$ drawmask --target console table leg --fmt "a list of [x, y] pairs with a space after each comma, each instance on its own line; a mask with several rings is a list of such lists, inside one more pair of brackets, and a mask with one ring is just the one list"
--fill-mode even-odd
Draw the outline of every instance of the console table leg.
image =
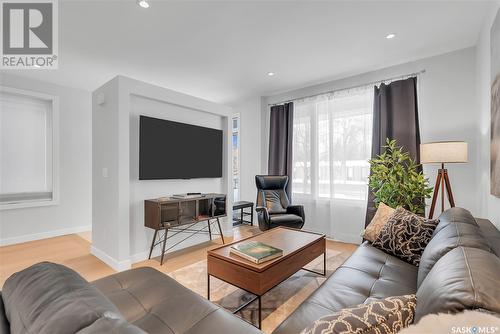
[[210, 300], [210, 274], [207, 274], [207, 300]]
[[325, 252], [323, 254], [323, 258], [324, 262], [323, 260], [324, 264], [323, 262], [324, 269], [323, 267], [324, 270], [323, 271], [323, 276], [326, 276], [327, 272], [326, 259], [326, 249]]
[[165, 229], [164, 238], [162, 247], [162, 251], [160, 265], [163, 265], [163, 263], [165, 252], [166, 240], [167, 242], [168, 229]]
[[221, 227], [219, 218], [217, 218], [217, 222], [221, 238], [222, 239], [222, 243], [225, 244], [224, 238]]
[[258, 296], [258, 329], [261, 329], [261, 321], [262, 323], [261, 314], [261, 309], [262, 311], [261, 304], [261, 296]]
[[158, 231], [156, 228], [154, 234], [153, 239], [151, 245], [148, 259], [151, 259], [153, 249], [154, 249], [156, 239]]
[[210, 218], [208, 221], [207, 219], [208, 228], [209, 236], [210, 240], [212, 240], [211, 227], [211, 223]]
[[253, 222], [254, 208], [253, 203], [251, 207], [250, 216], [251, 226], [253, 226]]

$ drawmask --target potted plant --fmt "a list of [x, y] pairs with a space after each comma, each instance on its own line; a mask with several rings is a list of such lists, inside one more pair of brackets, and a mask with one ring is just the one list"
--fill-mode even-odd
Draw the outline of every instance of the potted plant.
[[391, 140], [388, 138], [382, 154], [373, 159], [369, 160], [371, 167], [371, 173], [369, 177], [369, 187], [374, 196], [374, 201], [376, 208], [381, 202], [393, 208], [401, 206], [410, 211], [420, 215], [425, 215], [425, 199], [430, 198], [433, 188], [429, 186], [429, 181], [424, 176], [419, 166], [402, 147], [398, 147], [395, 140]]

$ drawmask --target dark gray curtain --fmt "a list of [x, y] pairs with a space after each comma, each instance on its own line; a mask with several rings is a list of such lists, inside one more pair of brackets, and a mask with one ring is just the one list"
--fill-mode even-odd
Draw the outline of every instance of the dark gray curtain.
[[[371, 156], [373, 158], [382, 153], [382, 148], [386, 143], [386, 138], [396, 139], [398, 146], [402, 146], [409, 152], [411, 157], [420, 163], [419, 147], [420, 143], [417, 97], [417, 78], [413, 77], [404, 80], [394, 81], [387, 85], [383, 83], [379, 87], [375, 87], [374, 92], [373, 127], [372, 148]], [[369, 224], [376, 211], [373, 200], [373, 194], [369, 192], [365, 226]]]
[[288, 196], [291, 201], [292, 161], [293, 123], [293, 103], [292, 102], [281, 105], [271, 106], [270, 119], [269, 154], [268, 165], [268, 175], [288, 175], [289, 181], [286, 190]]

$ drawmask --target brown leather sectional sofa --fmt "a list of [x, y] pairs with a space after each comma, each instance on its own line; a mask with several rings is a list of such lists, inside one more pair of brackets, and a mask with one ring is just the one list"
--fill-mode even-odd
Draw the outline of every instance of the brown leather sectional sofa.
[[[40, 263], [11, 276], [5, 284], [0, 296], [0, 334], [29, 333], [78, 333], [82, 334], [99, 333], [120, 333], [131, 334], [156, 333], [219, 334], [263, 333], [254, 327], [186, 288], [169, 277], [151, 268], [140, 268], [118, 273], [90, 283], [69, 268], [51, 263]], [[273, 334], [296, 334], [321, 316], [374, 299], [413, 293], [417, 294], [417, 320], [428, 313], [458, 312], [464, 309], [481, 309], [500, 314], [500, 238], [500, 232], [487, 220], [475, 219], [464, 209], [454, 208], [441, 215], [439, 224], [423, 254], [419, 268], [404, 262], [373, 247], [368, 243], [362, 244], [348, 260], [317, 290], [276, 329]]]

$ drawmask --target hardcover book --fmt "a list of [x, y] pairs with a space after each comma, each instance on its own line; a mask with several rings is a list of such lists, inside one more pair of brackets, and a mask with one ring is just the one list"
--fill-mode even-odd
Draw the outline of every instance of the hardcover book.
[[274, 259], [283, 255], [283, 251], [282, 250], [268, 245], [261, 242], [253, 241], [241, 243], [231, 246], [230, 252], [241, 257], [258, 264], [267, 261]]

